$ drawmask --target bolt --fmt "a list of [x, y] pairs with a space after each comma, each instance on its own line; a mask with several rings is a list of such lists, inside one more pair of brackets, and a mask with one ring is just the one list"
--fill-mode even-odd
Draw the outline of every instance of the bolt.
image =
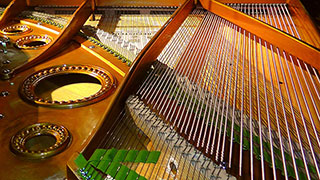
[[2, 91], [0, 94], [0, 96], [5, 97], [9, 95], [9, 92], [7, 91]]
[[3, 71], [1, 71], [5, 74], [8, 74], [12, 71], [9, 69], [3, 69]]
[[11, 62], [11, 60], [3, 60], [2, 63], [5, 64], [10, 64]]
[[220, 166], [221, 166], [222, 169], [226, 169], [226, 162], [221, 162]]

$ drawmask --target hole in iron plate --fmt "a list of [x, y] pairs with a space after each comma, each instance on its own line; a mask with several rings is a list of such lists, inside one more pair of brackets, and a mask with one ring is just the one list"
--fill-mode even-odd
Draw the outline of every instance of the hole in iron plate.
[[47, 134], [43, 134], [43, 135], [34, 136], [26, 140], [25, 145], [26, 149], [30, 150], [31, 151], [38, 151], [47, 149], [52, 146], [56, 143], [56, 138], [52, 135]]
[[28, 47], [41, 46], [47, 44], [45, 41], [32, 41], [30, 42], [24, 43], [24, 45]]
[[71, 74], [65, 73], [67, 74], [61, 74], [52, 76], [45, 78], [38, 83], [35, 88], [35, 94], [39, 97], [45, 100], [58, 101], [65, 101], [81, 99], [92, 96], [99, 91], [102, 87], [100, 81], [96, 78], [92, 76], [86, 74], [74, 73], [69, 73]]

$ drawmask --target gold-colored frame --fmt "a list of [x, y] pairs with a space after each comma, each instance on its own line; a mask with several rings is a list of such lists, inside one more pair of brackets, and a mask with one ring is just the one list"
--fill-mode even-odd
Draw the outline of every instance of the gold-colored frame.
[[[69, 132], [65, 127], [49, 123], [37, 123], [39, 124], [34, 124], [27, 127], [23, 129], [16, 133], [16, 135], [12, 137], [10, 144], [13, 153], [14, 153], [19, 156], [25, 157], [31, 159], [41, 159], [53, 156], [61, 152], [68, 147], [68, 146], [71, 142], [71, 136]], [[51, 146], [48, 148], [36, 151], [30, 150], [25, 146], [27, 141], [32, 138], [37, 136], [41, 136], [42, 135], [48, 135], [53, 136], [56, 140], [55, 144]]]
[[[4, 35], [12, 36], [13, 35], [18, 35], [30, 33], [33, 30], [29, 27], [31, 26], [25, 25], [11, 25], [13, 26], [8, 26], [1, 29], [0, 28], [0, 33]], [[12, 32], [13, 31], [15, 32]]]
[[[91, 104], [99, 101], [110, 95], [112, 93], [112, 89], [115, 88], [115, 80], [111, 74], [107, 71], [101, 68], [93, 66], [79, 65], [64, 65], [60, 66], [50, 67], [36, 72], [28, 77], [23, 83], [20, 89], [20, 92], [23, 98], [35, 104], [57, 108], [65, 108], [78, 107]], [[65, 101], [51, 101], [45, 100], [37, 96], [35, 92], [34, 93], [35, 88], [39, 82], [49, 77], [65, 74], [71, 74], [71, 73], [75, 74], [76, 73], [85, 74], [91, 76], [95, 78], [99, 81], [101, 85], [101, 89], [94, 94], [88, 97], [81, 99]]]
[[[48, 35], [29, 35], [31, 36], [26, 36], [21, 38], [16, 41], [16, 46], [21, 49], [35, 49], [43, 47], [51, 43], [53, 39]], [[45, 43], [41, 45], [26, 45], [26, 44], [34, 42], [38, 42], [36, 41]]]

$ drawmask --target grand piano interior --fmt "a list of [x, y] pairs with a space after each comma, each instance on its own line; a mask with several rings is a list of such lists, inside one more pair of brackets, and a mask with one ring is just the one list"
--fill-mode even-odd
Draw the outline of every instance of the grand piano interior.
[[[0, 0], [0, 139], [0, 179], [16, 180], [21, 179], [87, 179], [231, 179], [320, 179], [320, 53], [319, 21], [318, 2], [291, 0], [135, 0], [130, 1], [108, 0]], [[304, 6], [310, 8], [311, 17]]]

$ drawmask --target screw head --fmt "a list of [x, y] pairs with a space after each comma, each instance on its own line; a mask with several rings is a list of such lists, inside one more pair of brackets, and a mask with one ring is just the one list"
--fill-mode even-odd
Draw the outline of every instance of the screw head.
[[0, 94], [1, 97], [5, 97], [9, 95], [9, 92], [7, 91], [2, 91]]
[[96, 47], [94, 45], [90, 45], [88, 48], [92, 49]]
[[3, 60], [2, 63], [5, 64], [10, 64], [11, 62], [11, 60]]
[[12, 71], [9, 69], [4, 69], [1, 71], [5, 74], [8, 74]]
[[3, 119], [5, 116], [4, 115], [0, 113], [0, 119]]

